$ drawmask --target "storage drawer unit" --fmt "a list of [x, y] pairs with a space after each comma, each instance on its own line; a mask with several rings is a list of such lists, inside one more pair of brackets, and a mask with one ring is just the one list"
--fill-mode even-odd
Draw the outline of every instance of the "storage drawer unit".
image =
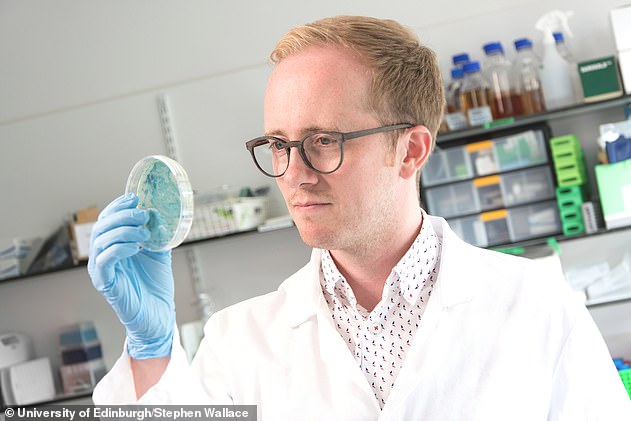
[[539, 130], [530, 130], [521, 133], [496, 139], [472, 143], [465, 146], [469, 155], [473, 172], [477, 176], [481, 176], [544, 164], [548, 161], [543, 132]]
[[474, 245], [484, 247], [522, 241], [534, 238], [558, 234], [562, 231], [555, 199], [554, 200], [533, 204], [497, 210], [467, 217], [449, 219], [449, 223], [453, 230], [464, 240]]
[[501, 182], [502, 196], [504, 206], [509, 207], [535, 201], [554, 198], [555, 196], [555, 189], [554, 182], [551, 171], [548, 167], [539, 167], [530, 169], [504, 174], [500, 177]]
[[481, 212], [487, 210], [502, 208], [551, 198], [555, 196], [554, 184], [549, 167], [537, 167], [505, 174], [483, 177], [472, 180], [424, 189], [424, 194], [427, 201], [427, 206], [430, 213], [448, 218]]
[[488, 243], [486, 232], [483, 221], [481, 220], [479, 215], [474, 215], [474, 216], [452, 219], [448, 221], [451, 228], [461, 239], [473, 245], [481, 247], [486, 247]]
[[556, 202], [556, 200], [508, 209], [508, 225], [511, 241], [516, 242], [538, 237], [549, 235], [555, 235], [561, 233], [561, 226]]
[[446, 149], [436, 149], [431, 155], [421, 173], [423, 185], [429, 186], [468, 179], [473, 177], [470, 160], [466, 150], [463, 146]]

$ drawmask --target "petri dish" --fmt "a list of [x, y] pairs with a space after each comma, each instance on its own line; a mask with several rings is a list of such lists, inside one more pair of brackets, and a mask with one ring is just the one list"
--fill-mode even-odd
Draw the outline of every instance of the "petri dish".
[[171, 249], [182, 243], [188, 234], [192, 225], [194, 204], [193, 193], [189, 179], [184, 169], [177, 161], [162, 155], [152, 155], [144, 158], [137, 162], [132, 169], [127, 180], [126, 193], [135, 193], [139, 199], [137, 208], [150, 210], [150, 217], [146, 226], [151, 234], [150, 238], [142, 244], [145, 249], [153, 251], [162, 251]]

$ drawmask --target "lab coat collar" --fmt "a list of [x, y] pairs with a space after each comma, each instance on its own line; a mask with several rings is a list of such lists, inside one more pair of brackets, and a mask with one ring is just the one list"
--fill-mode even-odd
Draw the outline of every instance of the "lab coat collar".
[[480, 253], [485, 250], [473, 246], [463, 241], [453, 232], [444, 218], [428, 215], [438, 237], [443, 239], [440, 259], [439, 272], [433, 294], [438, 294], [443, 309], [467, 302], [473, 299], [476, 290], [479, 286], [479, 279], [475, 278], [488, 269], [480, 267]]
[[284, 316], [291, 328], [295, 327], [316, 316], [318, 309], [323, 303], [324, 300], [320, 282], [320, 272], [321, 250], [317, 249], [313, 249], [309, 263], [291, 276], [278, 289], [286, 294], [286, 303]]
[[[439, 274], [432, 295], [439, 299], [442, 308], [447, 308], [470, 301], [474, 296], [476, 281], [471, 275], [481, 273], [480, 268], [473, 269], [478, 265], [479, 249], [466, 243], [457, 237], [443, 218], [427, 215], [436, 233], [437, 237], [442, 238], [442, 248], [440, 256]], [[309, 263], [286, 280], [278, 290], [285, 293], [287, 298], [287, 304], [284, 308], [284, 318], [291, 327], [295, 327], [316, 316], [319, 310], [328, 310], [324, 301], [320, 281], [321, 250], [313, 249]]]

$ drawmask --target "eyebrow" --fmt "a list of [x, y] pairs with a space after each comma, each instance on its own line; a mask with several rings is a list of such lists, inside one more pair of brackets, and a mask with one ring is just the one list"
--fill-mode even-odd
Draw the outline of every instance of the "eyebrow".
[[[318, 126], [312, 126], [302, 130], [301, 133], [300, 138], [313, 133], [325, 131], [329, 131], [340, 132], [339, 128], [325, 128]], [[270, 136], [288, 138], [282, 130], [274, 130], [265, 133], [265, 136]]]

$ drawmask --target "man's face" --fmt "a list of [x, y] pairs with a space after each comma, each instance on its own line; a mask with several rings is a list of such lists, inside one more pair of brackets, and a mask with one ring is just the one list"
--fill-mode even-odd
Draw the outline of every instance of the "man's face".
[[[379, 241], [380, 235], [387, 235], [388, 221], [395, 212], [396, 190], [400, 183], [397, 162], [393, 166], [389, 146], [390, 138], [384, 133], [346, 141], [344, 148], [344, 160], [341, 167], [334, 173], [325, 175], [314, 172], [305, 165], [296, 148], [292, 148], [289, 169], [276, 180], [304, 242], [313, 247], [358, 252], [372, 241]], [[311, 47], [284, 60], [276, 66], [270, 78], [265, 96], [264, 119], [266, 133], [290, 140], [299, 140], [306, 134], [319, 130], [331, 130], [345, 132], [377, 127], [381, 125], [375, 115], [367, 111], [366, 100], [370, 79], [369, 69], [346, 50], [329, 47]]]

